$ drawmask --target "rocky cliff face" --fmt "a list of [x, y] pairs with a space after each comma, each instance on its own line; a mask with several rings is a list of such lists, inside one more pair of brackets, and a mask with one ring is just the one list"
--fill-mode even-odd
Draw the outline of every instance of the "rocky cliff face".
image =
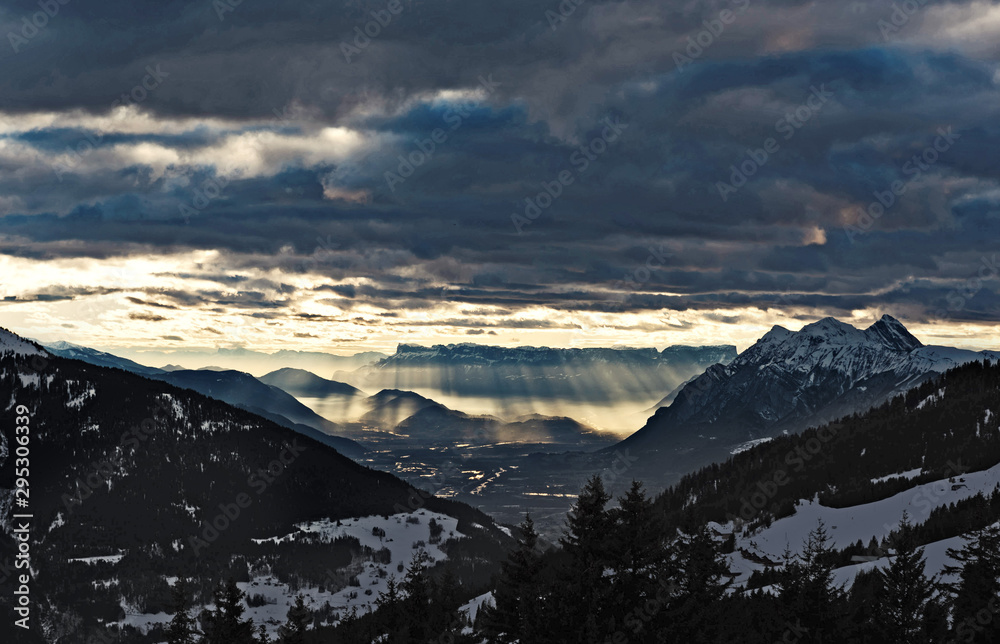
[[437, 345], [429, 347], [401, 344], [392, 356], [350, 374], [338, 374], [337, 379], [348, 381], [364, 389], [398, 389], [432, 393], [441, 392], [454, 395], [499, 398], [520, 397], [536, 399], [558, 398], [594, 402], [633, 400], [655, 400], [713, 364], [730, 362], [736, 355], [736, 347], [729, 345], [697, 347], [673, 346], [665, 349], [593, 348], [502, 347], [471, 344]]
[[975, 360], [997, 360], [998, 354], [922, 345], [899, 321], [887, 315], [864, 331], [832, 318], [822, 319], [796, 332], [777, 326], [727, 365], [714, 365], [682, 388], [669, 406], [659, 408], [642, 429], [625, 440], [625, 445], [647, 449], [661, 449], [700, 445], [710, 441], [731, 444], [774, 435], [783, 431], [797, 431], [876, 404], [954, 366]]

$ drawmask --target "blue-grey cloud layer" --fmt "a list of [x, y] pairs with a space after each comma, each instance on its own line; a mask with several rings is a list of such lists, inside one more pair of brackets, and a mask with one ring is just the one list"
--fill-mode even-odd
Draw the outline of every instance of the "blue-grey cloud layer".
[[[37, 35], [0, 53], [0, 110], [13, 118], [46, 111], [102, 114], [157, 66], [170, 75], [139, 103], [155, 119], [220, 119], [228, 125], [104, 135], [77, 167], [58, 173], [44, 160], [94, 135], [83, 127], [47, 127], [7, 133], [0, 141], [38, 154], [36, 161], [0, 156], [0, 193], [16, 199], [17, 207], [0, 220], [0, 252], [40, 258], [220, 248], [230, 267], [273, 265], [289, 272], [316, 271], [335, 279], [370, 277], [378, 286], [342, 288], [335, 295], [359, 302], [418, 308], [443, 299], [516, 308], [539, 305], [569, 310], [640, 310], [760, 306], [815, 307], [835, 313], [883, 305], [916, 319], [1000, 320], [996, 262], [1000, 248], [1000, 135], [997, 46], [989, 34], [959, 42], [954, 35], [968, 12], [989, 10], [986, 3], [940, 2], [894, 23], [890, 2], [584, 2], [561, 21], [559, 3], [399, 0], [399, 11], [368, 45], [345, 56], [344, 45], [390, 3], [263, 2], [246, 0], [228, 10], [217, 2], [68, 1]], [[101, 171], [101, 153], [145, 143], [181, 152], [211, 147], [234, 133], [261, 130], [294, 137], [324, 126], [349, 128], [378, 143], [340, 162], [293, 162], [249, 178], [234, 178], [193, 217], [178, 210], [220, 173], [210, 164], [158, 172], [141, 163]], [[24, 19], [40, 10], [35, 2], [16, 1], [0, 10], [1, 31], [19, 33]], [[534, 219], [525, 204], [558, 183], [560, 174], [573, 180]], [[408, 177], [400, 160], [425, 147], [438, 129], [444, 136]], [[870, 207], [895, 184], [906, 188], [883, 213]], [[396, 268], [421, 264], [423, 277], [400, 278]], [[762, 165], [752, 157], [769, 142], [773, 151]], [[298, 117], [266, 125], [292, 105]], [[467, 267], [460, 277], [444, 267], [447, 259]], [[190, 295], [199, 302], [220, 301], [208, 291]], [[754, 170], [737, 188], [739, 168]], [[599, 140], [603, 151], [579, 151]], [[611, 140], [608, 123], [623, 124]], [[720, 30], [722, 10], [734, 12]]]

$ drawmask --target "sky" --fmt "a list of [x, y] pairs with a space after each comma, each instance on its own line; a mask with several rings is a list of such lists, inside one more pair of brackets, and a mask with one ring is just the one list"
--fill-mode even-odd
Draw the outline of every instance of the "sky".
[[976, 348], [996, 347], [995, 326], [1000, 317], [1000, 4], [981, 1], [823, 1], [377, 0], [263, 2], [259, 0], [7, 0], [0, 10], [0, 326], [43, 341], [65, 340], [99, 348], [245, 347], [259, 350], [390, 351], [399, 343], [469, 342], [552, 346], [735, 344], [742, 350], [776, 323], [794, 329], [828, 315], [865, 327], [889, 312], [926, 342]]

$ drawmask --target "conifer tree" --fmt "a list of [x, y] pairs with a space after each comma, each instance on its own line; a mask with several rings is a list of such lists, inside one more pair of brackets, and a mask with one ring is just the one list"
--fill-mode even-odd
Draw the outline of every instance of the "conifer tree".
[[406, 594], [404, 615], [405, 627], [409, 637], [412, 641], [419, 642], [425, 641], [428, 637], [428, 608], [431, 597], [431, 583], [426, 568], [428, 556], [422, 551], [415, 553], [407, 570], [402, 584], [402, 588]]
[[652, 624], [664, 609], [672, 591], [670, 587], [672, 577], [664, 541], [664, 528], [661, 516], [654, 508], [652, 500], [647, 497], [641, 482], [633, 480], [629, 491], [618, 499], [620, 506], [612, 511], [613, 526], [610, 548], [612, 575], [611, 581], [612, 631], [629, 633], [632, 638], [640, 641], [652, 630]]
[[924, 574], [926, 562], [922, 550], [916, 547], [913, 532], [908, 516], [905, 511], [894, 539], [895, 553], [888, 568], [879, 571], [882, 583], [882, 590], [877, 601], [878, 622], [883, 635], [893, 641], [921, 644], [931, 641], [927, 631], [928, 610], [934, 593], [932, 584]]
[[802, 554], [796, 559], [787, 559], [779, 586], [779, 594], [788, 614], [788, 619], [795, 629], [801, 628], [809, 634], [809, 642], [829, 643], [842, 641], [846, 608], [844, 591], [833, 583], [833, 562], [828, 534], [821, 519], [816, 528], [811, 531], [807, 537]]
[[666, 641], [691, 643], [715, 641], [717, 622], [713, 613], [731, 583], [728, 566], [708, 527], [703, 525], [693, 529], [690, 534], [681, 534], [674, 544], [669, 587], [666, 594], [668, 609], [662, 616], [656, 616], [655, 622], [661, 624], [660, 631], [666, 623], [669, 636]]
[[386, 590], [382, 591], [376, 600], [377, 610], [376, 614], [380, 621], [382, 630], [387, 634], [389, 643], [396, 641], [400, 638], [400, 633], [403, 623], [403, 611], [402, 598], [399, 587], [394, 576], [389, 576], [386, 586]]
[[[338, 624], [337, 633], [339, 637], [337, 641], [338, 644], [342, 642], [352, 644], [356, 642], [364, 641], [363, 636], [364, 630], [356, 606], [352, 606], [350, 611], [345, 613], [341, 618]], [[394, 641], [390, 639], [390, 642]]]
[[949, 549], [947, 555], [962, 565], [946, 566], [944, 570], [945, 574], [958, 575], [958, 581], [946, 586], [951, 592], [953, 636], [957, 641], [978, 643], [1000, 641], [1000, 603], [997, 599], [1000, 594], [1000, 527], [994, 525], [974, 533], [961, 550]]
[[309, 624], [311, 615], [309, 610], [305, 605], [303, 595], [299, 594], [296, 598], [295, 604], [289, 608], [287, 615], [287, 621], [279, 630], [279, 644], [305, 644], [305, 634]]
[[609, 584], [605, 577], [604, 572], [609, 563], [609, 529], [611, 525], [611, 518], [606, 506], [610, 498], [604, 487], [602, 479], [596, 475], [588, 480], [568, 516], [566, 534], [560, 539], [565, 555], [565, 564], [562, 569], [561, 582], [557, 587], [558, 597], [558, 620], [553, 620], [552, 625], [557, 627], [557, 632], [550, 634], [571, 642], [588, 643], [601, 640], [601, 633], [606, 629], [605, 604]]
[[848, 618], [846, 626], [848, 630], [848, 641], [867, 642], [874, 642], [883, 637], [879, 622], [880, 599], [884, 591], [883, 577], [879, 569], [860, 570], [854, 578], [847, 597], [847, 608]]
[[190, 614], [190, 607], [189, 587], [186, 579], [180, 577], [171, 589], [172, 601], [172, 607], [174, 615], [167, 629], [168, 644], [195, 644], [197, 631], [195, 620]]
[[436, 584], [432, 585], [432, 592], [431, 609], [428, 615], [429, 627], [437, 640], [447, 639], [450, 634], [453, 640], [455, 633], [460, 633], [461, 629], [458, 625], [463, 621], [458, 610], [460, 606], [458, 581], [453, 571], [447, 567]]
[[647, 498], [641, 483], [633, 480], [629, 493], [619, 499], [619, 507], [612, 512], [614, 525], [611, 548], [615, 573], [615, 580], [621, 582], [622, 590], [633, 589], [633, 593], [638, 593], [637, 599], [641, 598], [642, 593], [649, 590], [649, 582], [662, 571], [664, 563], [664, 552], [662, 535], [664, 531], [660, 517], [656, 512], [651, 499]]
[[520, 525], [518, 545], [509, 555], [507, 561], [503, 562], [501, 571], [494, 594], [492, 607], [484, 607], [482, 614], [484, 629], [490, 637], [490, 641], [499, 643], [536, 641], [538, 637], [538, 618], [540, 595], [538, 579], [540, 564], [537, 548], [538, 536], [530, 515], [526, 515], [525, 519]]
[[231, 577], [227, 582], [218, 586], [213, 595], [215, 606], [215, 610], [208, 613], [204, 644], [244, 644], [253, 640], [254, 636], [254, 630], [252, 620], [243, 622], [242, 617], [245, 610], [244, 603], [244, 593], [238, 589], [235, 581]]

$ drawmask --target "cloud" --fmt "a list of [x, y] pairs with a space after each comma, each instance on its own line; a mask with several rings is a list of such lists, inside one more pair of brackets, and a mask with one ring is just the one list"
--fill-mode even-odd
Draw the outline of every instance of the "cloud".
[[157, 322], [167, 320], [167, 318], [159, 315], [144, 313], [129, 313], [129, 319], [134, 320], [138, 320], [152, 322]]
[[[573, 331], [584, 323], [640, 331], [763, 324], [753, 311], [798, 317], [895, 307], [915, 320], [956, 324], [1000, 320], [995, 273], [955, 311], [947, 307], [1000, 237], [1000, 144], [996, 6], [977, 0], [928, 5], [886, 37], [878, 23], [893, 13], [893, 2], [618, 2], [589, 0], [551, 29], [542, 3], [412, 2], [349, 62], [341, 47], [370, 17], [360, 3], [265, 6], [243, 3], [220, 19], [208, 5], [177, 1], [69, 5], [18, 52], [0, 52], [0, 257], [16, 280], [5, 280], [5, 310], [89, 302], [109, 321], [135, 322], [135, 338], [155, 316], [132, 308], [176, 310], [191, 328], [171, 327], [172, 338], [212, 336], [252, 314], [263, 338], [285, 323], [317, 325], [299, 339], [381, 337], [435, 325], [461, 336], [520, 328], [540, 334]], [[690, 46], [722, 9], [743, 9], [707, 46]], [[897, 181], [907, 190], [854, 235], [864, 214]], [[162, 80], [131, 107], [111, 107], [145, 79], [152, 68]], [[914, 164], [948, 128], [958, 137], [931, 162]], [[4, 8], [0, 27], [16, 29], [22, 14]], [[528, 213], [531, 224], [518, 230], [511, 217]], [[725, 200], [718, 185], [743, 181]], [[609, 122], [625, 126], [609, 144]]]

